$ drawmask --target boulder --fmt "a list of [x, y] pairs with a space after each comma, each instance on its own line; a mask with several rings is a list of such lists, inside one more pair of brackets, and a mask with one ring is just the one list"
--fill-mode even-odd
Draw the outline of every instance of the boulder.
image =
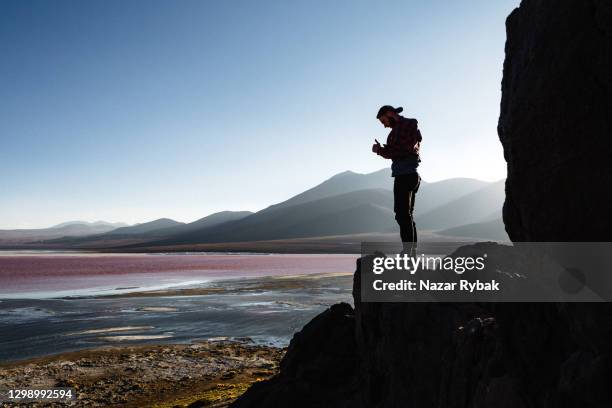
[[352, 407], [351, 403], [358, 390], [357, 364], [359, 360], [355, 345], [354, 332], [354, 310], [348, 303], [339, 303], [332, 306], [317, 316], [294, 335], [280, 364], [280, 372], [272, 379], [256, 383], [249, 388], [232, 406], [237, 407], [291, 407], [296, 408], [305, 407]]

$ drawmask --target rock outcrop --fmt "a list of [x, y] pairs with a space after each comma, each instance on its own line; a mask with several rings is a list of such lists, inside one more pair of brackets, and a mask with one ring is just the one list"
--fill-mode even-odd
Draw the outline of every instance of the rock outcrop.
[[[612, 407], [612, 389], [607, 385], [612, 375], [612, 308], [607, 304], [493, 303], [366, 303], [359, 298], [361, 273], [358, 262], [353, 291], [355, 309], [345, 304], [334, 305], [294, 336], [277, 376], [252, 387], [234, 403], [233, 407], [340, 407], [547, 408]], [[499, 132], [508, 166], [504, 223], [512, 241], [609, 241], [612, 234], [612, 101], [612, 3], [608, 0], [525, 0], [507, 19], [507, 38]]]
[[608, 0], [523, 0], [506, 21], [507, 36], [498, 131], [507, 164], [506, 198], [502, 217], [511, 241], [547, 241], [552, 242], [609, 241], [612, 236], [612, 123], [612, 3]]
[[344, 303], [334, 305], [314, 319], [295, 335], [281, 364], [280, 373], [270, 380], [255, 384], [231, 406], [236, 407], [372, 407], [517, 408], [540, 407], [551, 408], [612, 407], [612, 390], [606, 384], [612, 376], [612, 330], [610, 309], [597, 304], [439, 303], [367, 303], [360, 300], [360, 283], [361, 271], [358, 262], [353, 291], [355, 309]]
[[360, 378], [358, 366], [360, 352], [356, 349], [355, 332], [355, 318], [353, 309], [347, 302], [334, 305], [316, 317], [295, 334], [280, 366], [280, 373], [268, 381], [256, 383], [231, 406], [247, 407], [351, 407], [355, 396], [359, 391], [359, 382]]

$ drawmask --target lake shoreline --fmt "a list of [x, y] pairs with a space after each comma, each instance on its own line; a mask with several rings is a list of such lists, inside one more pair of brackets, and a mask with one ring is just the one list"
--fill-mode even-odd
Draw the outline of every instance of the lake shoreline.
[[223, 337], [230, 339], [250, 338], [255, 345], [278, 347], [285, 347], [296, 331], [327, 307], [340, 301], [351, 302], [352, 273], [344, 272], [315, 273], [244, 277], [210, 281], [201, 285], [175, 287], [158, 290], [148, 290], [144, 287], [129, 289], [121, 285], [125, 293], [110, 291], [103, 295], [42, 298], [4, 299], [0, 301], [0, 322], [5, 332], [0, 344], [0, 361], [18, 361], [47, 355], [110, 346], [161, 344], [187, 344]]
[[[131, 298], [193, 296], [201, 296], [214, 294], [243, 293], [276, 290], [291, 290], [306, 289], [317, 286], [318, 281], [332, 278], [353, 276], [353, 272], [331, 272], [329, 273], [316, 273], [300, 275], [269, 275], [259, 276], [255, 278], [251, 277], [235, 277], [228, 279], [222, 279], [212, 280], [204, 286], [198, 285], [193, 287], [179, 288], [172, 288], [160, 290], [138, 290], [118, 294], [114, 294], [78, 297], [63, 297], [59, 299], [69, 300], [74, 299], [96, 299]], [[240, 286], [227, 287], [227, 285], [233, 283], [240, 283]]]

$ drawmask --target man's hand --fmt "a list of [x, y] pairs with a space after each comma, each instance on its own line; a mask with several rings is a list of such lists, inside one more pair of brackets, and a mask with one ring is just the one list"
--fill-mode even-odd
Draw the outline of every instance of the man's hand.
[[377, 153], [378, 153], [378, 151], [381, 147], [380, 143], [375, 139], [376, 144], [373, 144], [372, 148], [372, 152]]

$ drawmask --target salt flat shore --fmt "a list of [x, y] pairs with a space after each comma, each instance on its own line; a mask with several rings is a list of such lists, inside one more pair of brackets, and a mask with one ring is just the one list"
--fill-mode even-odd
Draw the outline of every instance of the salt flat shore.
[[[349, 287], [352, 282], [352, 278], [353, 272], [332, 272], [328, 273], [322, 273], [287, 275], [237, 278], [232, 280], [224, 280], [214, 281], [204, 287], [135, 291], [125, 293], [104, 295], [97, 296], [97, 298], [127, 298], [150, 297], [187, 296], [198, 296], [216, 294], [241, 293], [248, 293], [270, 291], [317, 289], [337, 282], [342, 282]], [[73, 296], [71, 299], [77, 298]]]
[[77, 399], [69, 402], [0, 402], [0, 407], [142, 407], [225, 407], [253, 383], [270, 377], [277, 372], [279, 363], [286, 349], [252, 344], [246, 337], [241, 342], [219, 339], [191, 344], [184, 344], [108, 347], [74, 352], [17, 362], [0, 364], [0, 383], [4, 389], [71, 387], [76, 390]]

